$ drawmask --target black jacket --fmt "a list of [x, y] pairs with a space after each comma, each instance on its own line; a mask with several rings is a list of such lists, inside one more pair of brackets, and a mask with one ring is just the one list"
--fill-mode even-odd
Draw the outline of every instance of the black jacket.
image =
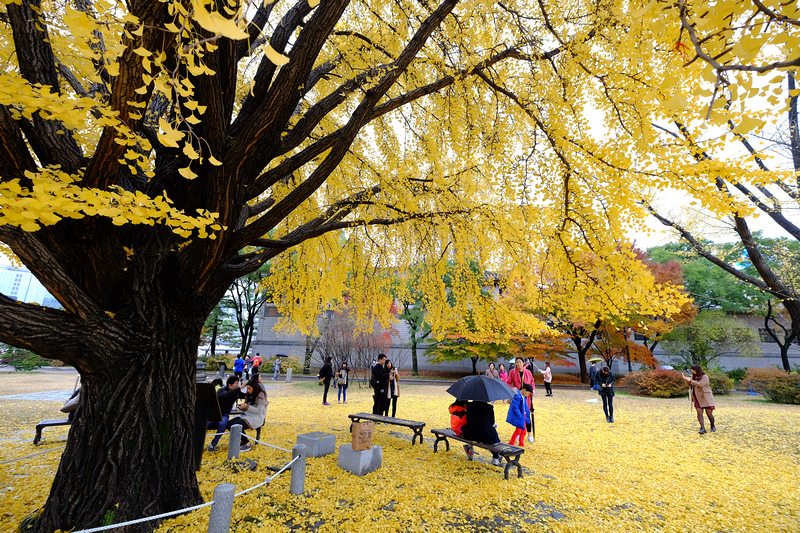
[[328, 381], [334, 377], [334, 374], [331, 363], [327, 362], [320, 368], [319, 377], [323, 379]]
[[493, 406], [490, 403], [472, 401], [467, 404], [466, 411], [466, 424], [462, 429], [464, 438], [478, 442], [489, 444], [496, 444], [501, 441], [494, 426], [495, 422]]
[[244, 398], [245, 394], [238, 388], [231, 390], [226, 386], [219, 389], [217, 392], [218, 399], [222, 415], [230, 414], [233, 406], [237, 399]]
[[382, 364], [375, 364], [372, 368], [372, 377], [371, 384], [376, 393], [385, 393], [388, 381], [389, 375], [385, 368]]

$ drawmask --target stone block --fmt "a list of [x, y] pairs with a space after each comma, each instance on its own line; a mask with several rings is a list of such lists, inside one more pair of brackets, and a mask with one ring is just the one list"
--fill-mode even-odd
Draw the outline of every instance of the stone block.
[[356, 475], [361, 476], [380, 468], [382, 463], [382, 446], [373, 445], [369, 450], [355, 451], [352, 449], [352, 445], [348, 443], [339, 446], [338, 466]]
[[333, 434], [321, 432], [310, 432], [312, 433], [300, 434], [297, 438], [297, 444], [302, 444], [306, 446], [306, 453], [307, 457], [320, 457], [334, 453], [336, 450], [336, 438]]

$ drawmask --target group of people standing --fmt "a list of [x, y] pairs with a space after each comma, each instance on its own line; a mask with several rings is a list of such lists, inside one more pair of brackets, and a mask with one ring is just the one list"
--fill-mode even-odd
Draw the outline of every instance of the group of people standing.
[[234, 375], [241, 379], [243, 377], [247, 380], [259, 373], [260, 367], [263, 361], [258, 352], [252, 359], [249, 355], [245, 355], [243, 359], [240, 354], [234, 362]]
[[349, 375], [351, 371], [347, 361], [343, 361], [339, 369], [335, 373], [333, 369], [332, 357], [327, 357], [317, 376], [324, 388], [323, 399], [322, 405], [326, 406], [329, 405], [327, 397], [332, 379], [338, 387], [338, 403], [347, 403], [347, 390], [349, 382]]
[[373, 389], [373, 414], [389, 416], [389, 410], [391, 405], [391, 416], [395, 418], [396, 412], [397, 402], [399, 395], [399, 372], [385, 354], [379, 354], [377, 360], [372, 362], [370, 385]]

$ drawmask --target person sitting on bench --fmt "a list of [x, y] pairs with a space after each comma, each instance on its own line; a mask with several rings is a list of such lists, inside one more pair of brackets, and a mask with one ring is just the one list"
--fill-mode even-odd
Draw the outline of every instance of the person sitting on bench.
[[242, 426], [242, 432], [240, 446], [240, 452], [244, 452], [249, 451], [252, 447], [245, 433], [245, 429], [257, 429], [263, 426], [265, 420], [268, 402], [266, 393], [259, 384], [258, 375], [256, 374], [247, 382], [247, 390], [244, 403], [240, 404], [239, 408], [244, 411], [244, 415], [230, 420], [228, 429], [237, 424]]
[[[496, 426], [493, 407], [490, 403], [484, 402], [472, 401], [467, 404], [466, 411], [466, 423], [462, 428], [462, 434], [463, 438], [477, 442], [492, 445], [500, 443], [500, 439], [496, 430]], [[464, 448], [470, 460], [473, 458], [473, 451], [471, 445], [465, 445]], [[492, 453], [493, 457], [492, 464], [496, 466], [500, 465], [499, 453]]]
[[235, 375], [227, 378], [226, 384], [227, 386], [218, 390], [217, 395], [222, 417], [221, 422], [208, 421], [208, 429], [216, 429], [217, 433], [212, 440], [211, 444], [206, 448], [210, 452], [216, 451], [221, 435], [227, 428], [231, 411], [237, 399], [244, 398], [245, 394], [241, 391], [239, 378]]

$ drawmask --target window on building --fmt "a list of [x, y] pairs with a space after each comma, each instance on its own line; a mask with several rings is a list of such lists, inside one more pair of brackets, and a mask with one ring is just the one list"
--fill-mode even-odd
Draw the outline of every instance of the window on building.
[[638, 341], [642, 341], [646, 340], [646, 336], [638, 333], [634, 333], [634, 340]]

